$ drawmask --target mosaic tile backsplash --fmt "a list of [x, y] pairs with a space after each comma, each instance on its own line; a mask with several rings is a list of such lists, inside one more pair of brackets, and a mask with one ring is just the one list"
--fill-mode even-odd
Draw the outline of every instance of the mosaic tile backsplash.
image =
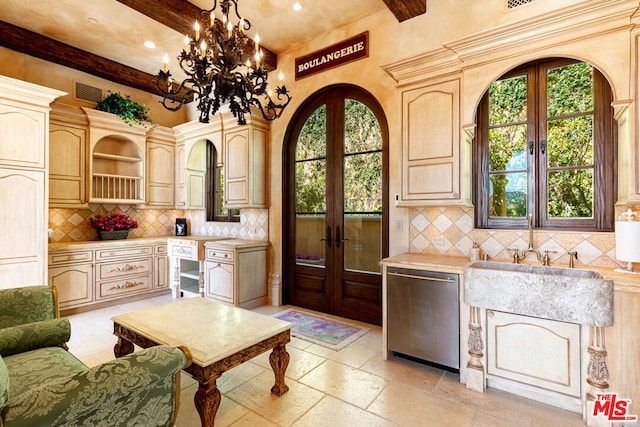
[[[412, 208], [409, 213], [410, 229], [409, 239], [410, 245], [409, 252], [418, 253], [469, 257], [474, 241], [479, 245], [483, 254], [487, 254], [489, 259], [506, 260], [513, 258], [509, 248], [526, 249], [528, 245], [528, 230], [514, 230], [474, 229], [473, 208], [443, 207], [430, 207], [426, 208]], [[533, 244], [535, 249], [540, 251], [549, 250], [557, 253], [550, 253], [551, 265], [569, 265], [568, 251], [578, 251], [578, 258], [576, 265], [610, 268], [624, 267], [624, 263], [615, 260], [615, 232], [567, 232], [555, 230], [533, 230]], [[534, 256], [530, 255], [531, 259], [527, 258], [526, 263], [535, 261]], [[638, 212], [640, 207], [633, 207], [632, 210]]]
[[89, 241], [98, 239], [96, 230], [88, 225], [89, 218], [97, 214], [105, 215], [111, 213], [126, 213], [134, 220], [138, 222], [138, 228], [130, 230], [129, 237], [150, 237], [175, 235], [175, 219], [181, 217], [187, 218], [190, 235], [196, 235], [217, 236], [267, 241], [269, 236], [268, 229], [268, 209], [241, 209], [240, 223], [212, 222], [206, 222], [205, 211], [138, 209], [130, 206], [110, 205], [91, 205], [88, 209], [77, 209], [55, 208], [49, 209], [49, 228], [53, 230], [53, 235], [49, 242]]

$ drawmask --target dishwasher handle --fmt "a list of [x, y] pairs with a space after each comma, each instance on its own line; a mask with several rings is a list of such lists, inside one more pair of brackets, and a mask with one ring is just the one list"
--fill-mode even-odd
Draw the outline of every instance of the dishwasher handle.
[[387, 274], [388, 276], [392, 276], [406, 278], [421, 280], [436, 281], [440, 282], [455, 283], [455, 280], [451, 279], [446, 279], [427, 276], [422, 276], [400, 273], [392, 272], [388, 272]]

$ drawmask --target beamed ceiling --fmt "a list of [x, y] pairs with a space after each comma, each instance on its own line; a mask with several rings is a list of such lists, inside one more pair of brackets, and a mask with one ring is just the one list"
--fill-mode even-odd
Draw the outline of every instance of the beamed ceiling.
[[[211, 9], [212, 0], [45, 0], [39, 1], [3, 0], [3, 6], [0, 10], [0, 46], [85, 72], [115, 82], [155, 94], [152, 80], [162, 65], [162, 57], [165, 52], [177, 54], [182, 48], [184, 34], [190, 33], [194, 22], [201, 9]], [[239, 0], [239, 12], [260, 32], [268, 69], [277, 68], [277, 53], [320, 36], [332, 28], [348, 24], [386, 8], [401, 22], [426, 12], [426, 0], [303, 0], [303, 12], [294, 12], [291, 6], [294, 0]], [[152, 50], [142, 47], [146, 39], [155, 42], [158, 48]], [[178, 70], [177, 59], [169, 65], [172, 70]]]

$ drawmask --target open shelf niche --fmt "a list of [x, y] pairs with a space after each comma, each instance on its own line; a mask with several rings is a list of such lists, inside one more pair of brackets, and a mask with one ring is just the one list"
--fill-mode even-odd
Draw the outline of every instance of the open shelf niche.
[[136, 204], [145, 202], [145, 157], [146, 135], [149, 129], [139, 125], [128, 125], [121, 119], [113, 114], [87, 108], [83, 108], [89, 120], [89, 128], [90, 154], [89, 159], [90, 169], [89, 192], [89, 203], [123, 203]]

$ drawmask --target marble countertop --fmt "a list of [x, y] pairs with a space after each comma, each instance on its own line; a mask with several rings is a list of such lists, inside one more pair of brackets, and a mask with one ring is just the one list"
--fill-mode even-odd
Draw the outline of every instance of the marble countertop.
[[209, 247], [214, 246], [216, 247], [223, 246], [240, 248], [243, 247], [253, 247], [268, 246], [270, 242], [252, 240], [242, 239], [226, 239], [228, 240], [211, 241], [205, 243], [205, 247]]
[[[418, 270], [423, 270], [443, 272], [458, 274], [464, 274], [464, 268], [473, 262], [466, 257], [457, 257], [438, 255], [434, 255], [411, 253], [403, 253], [383, 259], [379, 264], [389, 267], [410, 268]], [[609, 268], [605, 268], [584, 266], [580, 266], [576, 269], [584, 269], [598, 272], [606, 279], [613, 280], [615, 291], [619, 291], [636, 293], [640, 293], [640, 274], [634, 274], [626, 273]], [[509, 262], [507, 261], [502, 261], [490, 260], [493, 262]], [[552, 265], [551, 267], [566, 267], [560, 265], [556, 266]], [[541, 264], [534, 263], [536, 266]]]
[[72, 250], [78, 250], [98, 248], [106, 244], [113, 245], [121, 245], [123, 246], [137, 244], [143, 245], [148, 244], [159, 244], [166, 243], [167, 239], [175, 236], [158, 236], [156, 237], [130, 238], [119, 240], [103, 240], [81, 241], [65, 242], [49, 243], [48, 247], [49, 251]]
[[153, 244], [162, 244], [166, 243], [170, 240], [201, 241], [210, 241], [219, 244], [223, 243], [230, 246], [267, 245], [270, 243], [258, 240], [238, 239], [228, 237], [212, 236], [179, 236], [169, 235], [167, 236], [162, 236], [135, 238], [130, 238], [119, 240], [101, 240], [83, 241], [63, 242], [49, 243], [48, 247], [50, 251], [77, 250], [86, 250], [98, 248], [106, 244], [111, 245], [120, 245], [125, 246], [138, 244], [142, 245]]

